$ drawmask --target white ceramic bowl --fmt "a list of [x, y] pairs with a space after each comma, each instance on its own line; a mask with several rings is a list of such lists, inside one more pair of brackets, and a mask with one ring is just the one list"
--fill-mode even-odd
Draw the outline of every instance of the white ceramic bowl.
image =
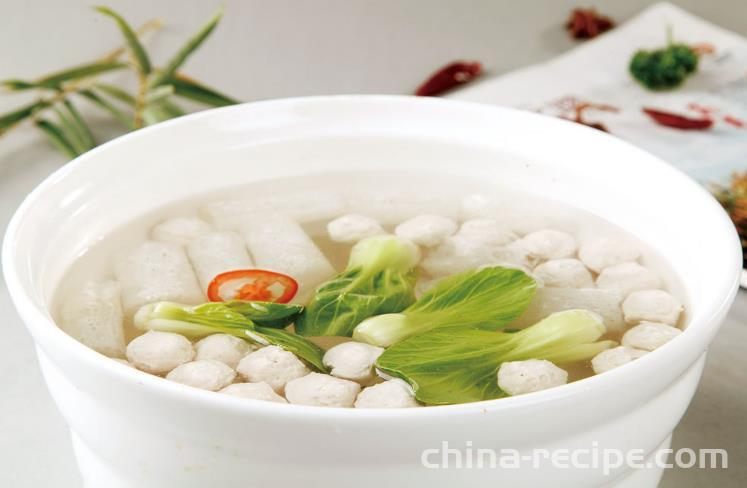
[[[421, 465], [421, 453], [448, 441], [452, 448], [528, 449], [533, 448], [639, 448], [649, 452], [667, 441], [693, 396], [703, 365], [705, 353], [737, 290], [741, 256], [734, 229], [716, 202], [697, 184], [658, 159], [607, 134], [572, 123], [520, 111], [433, 99], [354, 96], [279, 100], [208, 111], [135, 132], [85, 154], [47, 179], [24, 201], [9, 226], [2, 251], [5, 277], [14, 303], [36, 342], [40, 363], [50, 391], [69, 424], [81, 470], [89, 487], [320, 486], [407, 486], [426, 487], [654, 485], [659, 473], [631, 475], [629, 468], [617, 468], [607, 477], [600, 469], [555, 469], [545, 463], [539, 469], [427, 469]], [[62, 275], [80, 253], [116, 226], [160, 205], [199, 192], [245, 182], [339, 170], [352, 170], [399, 169], [472, 176], [583, 207], [629, 230], [666, 257], [679, 274], [687, 295], [690, 321], [685, 333], [656, 352], [609, 373], [530, 395], [471, 404], [395, 411], [330, 409], [247, 401], [194, 389], [141, 373], [95, 353], [64, 334], [50, 319], [49, 303]]]

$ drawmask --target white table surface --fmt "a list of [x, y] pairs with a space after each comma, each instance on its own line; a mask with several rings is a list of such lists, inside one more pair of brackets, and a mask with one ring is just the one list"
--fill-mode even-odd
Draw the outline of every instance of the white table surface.
[[[409, 93], [431, 70], [455, 58], [481, 59], [490, 71], [498, 73], [552, 57], [574, 45], [559, 26], [576, 1], [412, 0], [404, 3], [395, 0], [237, 1], [163, 0], [159, 2], [128, 2], [122, 0], [105, 2], [138, 24], [157, 16], [167, 21], [166, 28], [147, 43], [160, 61], [219, 3], [226, 4], [226, 19], [203, 50], [188, 63], [186, 71], [243, 100], [330, 93]], [[32, 342], [11, 305], [4, 282], [0, 282], [0, 316], [3, 320], [0, 347], [0, 487], [81, 486], [66, 427], [45, 389], [35, 358]], [[725, 448], [730, 453], [728, 470], [676, 469], [666, 472], [662, 487], [747, 487], [747, 401], [745, 371], [747, 367], [747, 295], [741, 292], [722, 330], [711, 347], [705, 372], [694, 401], [674, 435], [674, 447]], [[121, 42], [110, 22], [91, 13], [88, 0], [14, 2], [0, 0], [0, 78], [29, 77], [94, 58]], [[0, 139], [0, 229], [4, 229], [11, 214], [25, 195], [44, 177], [65, 163], [37, 134], [25, 129]], [[674, 2], [704, 17], [747, 36], [747, 11], [742, 0], [691, 0]], [[609, 0], [593, 2], [601, 11], [623, 21], [651, 2], [645, 0], [619, 1]], [[0, 96], [0, 113], [23, 102], [22, 98]]]

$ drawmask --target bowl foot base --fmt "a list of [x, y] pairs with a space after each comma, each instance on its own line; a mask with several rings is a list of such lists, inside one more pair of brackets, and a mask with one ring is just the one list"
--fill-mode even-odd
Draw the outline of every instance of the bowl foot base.
[[[635, 470], [630, 474], [622, 479], [614, 482], [606, 488], [656, 488], [663, 476], [664, 468], [660, 467], [650, 467], [652, 468], [639, 469]], [[653, 462], [655, 456], [658, 451], [670, 448], [672, 435], [670, 435], [647, 457], [646, 462]]]
[[103, 460], [90, 449], [75, 432], [71, 430], [71, 437], [73, 448], [77, 462], [83, 478], [85, 488], [98, 488], [102, 487], [113, 488], [133, 488], [128, 484], [115, 473], [110, 468]]

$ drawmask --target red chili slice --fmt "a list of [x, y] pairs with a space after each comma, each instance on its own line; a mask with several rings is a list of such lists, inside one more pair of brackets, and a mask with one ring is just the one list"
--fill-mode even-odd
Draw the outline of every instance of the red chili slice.
[[248, 269], [231, 271], [220, 274], [213, 279], [208, 287], [207, 294], [210, 301], [217, 302], [233, 300], [262, 301], [281, 303], [287, 303], [294, 297], [298, 289], [298, 283], [290, 276], [270, 271], [258, 269]]
[[735, 127], [740, 128], [744, 128], [746, 124], [743, 120], [738, 119], [735, 117], [730, 115], [726, 115], [723, 117], [723, 121]]
[[695, 119], [672, 113], [650, 108], [643, 107], [643, 112], [650, 116], [655, 122], [661, 125], [682, 130], [706, 130], [713, 126], [713, 119], [707, 117]]

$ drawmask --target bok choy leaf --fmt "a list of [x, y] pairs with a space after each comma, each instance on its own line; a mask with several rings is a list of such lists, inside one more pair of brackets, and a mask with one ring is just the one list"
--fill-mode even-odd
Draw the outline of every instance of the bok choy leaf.
[[524, 312], [534, 295], [536, 288], [535, 280], [522, 271], [517, 269], [496, 266], [461, 273], [441, 280], [418, 300], [401, 313], [380, 315], [365, 320], [356, 327], [353, 335], [354, 339], [383, 347], [387, 347], [413, 335], [430, 330], [452, 327], [498, 330], [516, 319]]
[[226, 306], [237, 312], [258, 325], [274, 328], [283, 328], [291, 324], [303, 310], [303, 306], [294, 304], [287, 304], [271, 302], [234, 300], [234, 301], [223, 302]]
[[303, 337], [282, 329], [282, 323], [291, 323], [303, 307], [297, 305], [256, 302], [211, 302], [195, 306], [191, 306], [170, 302], [158, 302], [145, 305], [139, 309], [134, 318], [134, 323], [139, 329], [178, 333], [191, 338], [199, 338], [218, 333], [228, 334], [263, 345], [276, 345], [295, 354], [319, 371], [326, 372], [326, 368], [322, 363], [323, 350]]
[[584, 310], [569, 310], [553, 314], [534, 325], [520, 331], [511, 333], [491, 331], [477, 328], [462, 329], [454, 328], [430, 331], [410, 338], [387, 349], [377, 360], [377, 367], [387, 374], [401, 378], [411, 385], [418, 400], [430, 405], [454, 404], [494, 399], [504, 395], [497, 383], [497, 372], [503, 362], [533, 359], [544, 359], [560, 364], [589, 359], [602, 351], [615, 345], [614, 341], [597, 341], [606, 330], [598, 314]]
[[381, 235], [362, 240], [353, 247], [346, 270], [320, 286], [312, 299], [296, 322], [296, 330], [299, 334], [307, 336], [350, 336], [355, 326], [365, 319], [374, 315], [401, 311], [414, 302], [414, 285], [416, 277], [414, 268], [419, 260], [420, 254], [418, 248], [413, 243], [392, 235]]

